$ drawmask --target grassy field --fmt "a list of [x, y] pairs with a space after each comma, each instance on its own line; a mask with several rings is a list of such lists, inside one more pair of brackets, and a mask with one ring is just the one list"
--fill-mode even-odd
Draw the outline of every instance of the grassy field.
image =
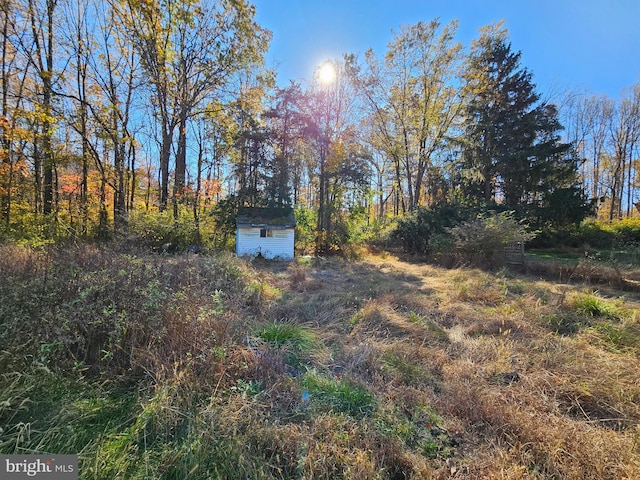
[[640, 296], [613, 283], [584, 284], [532, 269], [527, 275], [504, 270], [490, 273], [473, 269], [446, 269], [389, 254], [369, 254], [358, 260], [300, 258], [294, 263], [246, 262], [227, 255], [161, 255], [78, 246], [38, 251], [7, 245], [0, 247], [0, 453], [79, 453], [83, 479], [336, 478], [361, 479], [631, 479], [640, 478]]

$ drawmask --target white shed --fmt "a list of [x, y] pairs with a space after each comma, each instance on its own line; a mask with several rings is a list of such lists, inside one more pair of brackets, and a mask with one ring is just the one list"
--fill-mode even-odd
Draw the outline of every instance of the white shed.
[[292, 260], [294, 256], [294, 234], [296, 224], [292, 209], [272, 208], [248, 208], [244, 207], [239, 209], [236, 221], [236, 255], [241, 256], [248, 256], [255, 257], [259, 255], [268, 259]]

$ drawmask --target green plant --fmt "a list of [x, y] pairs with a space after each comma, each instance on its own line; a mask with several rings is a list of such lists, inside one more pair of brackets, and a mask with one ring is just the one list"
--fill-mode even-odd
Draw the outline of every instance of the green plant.
[[580, 329], [588, 324], [584, 317], [574, 312], [563, 312], [561, 313], [557, 313], [550, 315], [547, 319], [547, 324], [551, 331], [559, 335], [570, 335], [578, 332]]
[[614, 325], [608, 322], [594, 325], [593, 330], [597, 332], [601, 337], [607, 343], [617, 350], [629, 350], [633, 352], [640, 352], [640, 325], [633, 322], [626, 322], [621, 325]]
[[314, 346], [314, 335], [302, 325], [291, 322], [274, 322], [258, 330], [256, 336], [276, 348], [289, 347], [299, 352], [308, 351]]
[[252, 397], [254, 398], [260, 394], [264, 389], [262, 382], [253, 380], [247, 381], [242, 379], [238, 379], [235, 385], [231, 386], [229, 390], [238, 394], [243, 398], [248, 398]]
[[353, 330], [364, 318], [363, 311], [359, 310], [350, 316], [348, 321], [350, 329]]
[[211, 308], [212, 313], [219, 315], [223, 314], [225, 310], [224, 305], [223, 293], [222, 290], [216, 289], [211, 296], [212, 300], [212, 310]]
[[40, 362], [46, 365], [49, 361], [49, 360], [63, 349], [63, 345], [62, 341], [58, 340], [54, 340], [49, 343], [42, 343], [40, 346]]
[[337, 413], [343, 413], [358, 418], [369, 415], [374, 411], [374, 396], [362, 387], [353, 384], [345, 380], [340, 380], [325, 376], [314, 371], [310, 371], [302, 378], [301, 385], [304, 390], [303, 393], [311, 404], [316, 406], [321, 410], [328, 410]]
[[[1, 359], [5, 366], [22, 372], [5, 373], [0, 378], [0, 421], [4, 427], [0, 430], [0, 453], [9, 454], [27, 451], [45, 451], [70, 454], [82, 452], [93, 447], [97, 432], [104, 433], [115, 431], [132, 421], [135, 396], [116, 387], [111, 389], [77, 381], [35, 364], [17, 365], [18, 358], [4, 352]], [[38, 424], [38, 428], [30, 427]]]
[[278, 288], [274, 287], [266, 281], [258, 279], [250, 282], [245, 288], [245, 290], [248, 294], [247, 300], [249, 305], [257, 307], [261, 306], [266, 302], [279, 296], [283, 293]]
[[179, 210], [178, 220], [174, 219], [172, 211], [168, 210], [164, 212], [135, 210], [130, 213], [127, 235], [119, 241], [128, 245], [143, 246], [160, 252], [164, 250], [173, 252], [178, 251], [183, 252], [190, 248], [197, 247], [201, 250], [212, 245], [211, 240], [215, 235], [214, 224], [210, 217], [202, 217], [197, 225], [190, 211], [181, 206]]
[[315, 345], [315, 335], [302, 325], [284, 321], [269, 324], [257, 330], [255, 337], [265, 345], [267, 355], [279, 355], [283, 362], [291, 367], [297, 368], [307, 363], [311, 352]]
[[[436, 206], [431, 208], [419, 207], [410, 214], [398, 220], [397, 225], [392, 234], [393, 237], [402, 241], [406, 251], [427, 254], [432, 252], [431, 248], [435, 247], [440, 250], [447, 241], [442, 237], [447, 233], [447, 229], [458, 224], [468, 217], [472, 212], [459, 205], [448, 204]], [[430, 243], [433, 238], [433, 243]]]
[[623, 318], [622, 312], [619, 306], [613, 302], [602, 298], [593, 293], [586, 293], [575, 296], [572, 300], [573, 309], [580, 314], [593, 317], [602, 317], [614, 320], [619, 320]]
[[431, 405], [413, 404], [410, 412], [396, 410], [376, 413], [374, 423], [375, 427], [388, 441], [393, 442], [399, 441], [408, 448], [413, 449], [430, 458], [447, 458], [454, 454], [455, 443], [446, 430], [441, 427], [443, 420]]
[[490, 265], [497, 260], [497, 254], [501, 252], [506, 244], [517, 242], [525, 243], [535, 237], [534, 233], [529, 232], [524, 224], [516, 220], [512, 212], [503, 212], [481, 215], [474, 219], [466, 221], [448, 230], [455, 251], [466, 261], [483, 266]]
[[315, 231], [317, 220], [315, 211], [299, 205], [294, 208], [294, 214], [296, 219], [295, 238], [295, 250], [300, 254], [310, 253], [314, 251], [315, 247]]
[[409, 355], [403, 354], [396, 352], [387, 352], [384, 356], [384, 361], [383, 372], [391, 376], [397, 376], [403, 384], [412, 386], [437, 385], [434, 377], [427, 367], [427, 366], [416, 360]]

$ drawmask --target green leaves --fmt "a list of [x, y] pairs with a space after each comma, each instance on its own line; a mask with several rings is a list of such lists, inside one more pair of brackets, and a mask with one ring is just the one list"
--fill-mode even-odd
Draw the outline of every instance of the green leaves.
[[458, 22], [452, 22], [443, 26], [435, 20], [428, 23], [422, 22], [401, 28], [390, 43], [382, 64], [371, 52], [366, 55], [367, 71], [361, 75], [358, 83], [367, 103], [380, 148], [395, 164], [396, 182], [399, 188], [405, 188], [408, 199], [408, 209], [412, 210], [434, 194], [435, 188], [429, 182], [427, 172], [436, 162], [436, 153], [444, 148], [461, 109], [461, 90], [452, 86], [457, 83], [461, 53], [461, 44], [452, 42]]
[[[528, 217], [538, 219], [542, 216], [557, 223], [580, 221], [589, 209], [584, 197], [580, 195], [577, 170], [578, 161], [568, 144], [560, 143], [558, 112], [555, 106], [541, 103], [530, 72], [520, 65], [521, 53], [512, 51], [505, 29], [499, 24], [483, 30], [479, 39], [474, 43], [465, 71], [468, 99], [464, 124], [464, 143], [458, 178], [465, 196], [476, 201], [504, 203], [507, 207], [525, 212]], [[552, 209], [563, 210], [555, 201], [554, 192], [561, 190], [571, 205], [571, 214], [564, 216], [552, 216], [544, 210], [553, 203]]]

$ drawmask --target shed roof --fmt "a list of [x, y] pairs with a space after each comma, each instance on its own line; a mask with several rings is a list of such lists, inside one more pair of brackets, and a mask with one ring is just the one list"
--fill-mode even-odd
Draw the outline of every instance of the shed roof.
[[239, 207], [236, 219], [236, 224], [237, 228], [247, 228], [264, 226], [274, 228], [293, 228], [297, 225], [292, 208], [277, 208]]

